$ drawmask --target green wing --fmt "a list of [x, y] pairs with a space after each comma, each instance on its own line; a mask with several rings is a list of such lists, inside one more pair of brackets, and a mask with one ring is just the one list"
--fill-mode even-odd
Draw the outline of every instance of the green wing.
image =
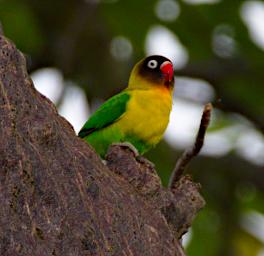
[[111, 124], [121, 117], [122, 115], [126, 110], [127, 102], [129, 101], [130, 95], [126, 92], [124, 91], [114, 96], [100, 106], [98, 110], [96, 110], [94, 114], [88, 120], [80, 131], [78, 135], [79, 137], [83, 138], [95, 131], [103, 128], [110, 125]]

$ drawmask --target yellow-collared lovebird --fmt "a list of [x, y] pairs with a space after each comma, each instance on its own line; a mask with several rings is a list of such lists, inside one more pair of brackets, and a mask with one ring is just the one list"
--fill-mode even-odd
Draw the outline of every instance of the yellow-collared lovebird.
[[172, 95], [174, 83], [173, 65], [170, 60], [162, 56], [154, 55], [146, 58], [138, 62], [134, 67], [129, 78], [128, 87], [118, 94], [114, 96], [101, 105], [83, 126], [79, 133], [80, 137], [85, 139], [88, 143], [94, 147], [98, 154], [104, 157], [109, 146], [113, 143], [128, 143], [135, 147], [139, 154], [143, 154], [159, 142], [168, 124], [172, 105]]

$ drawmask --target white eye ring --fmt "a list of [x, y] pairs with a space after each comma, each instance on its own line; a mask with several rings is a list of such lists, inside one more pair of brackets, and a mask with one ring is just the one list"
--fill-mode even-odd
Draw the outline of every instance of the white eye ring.
[[154, 69], [158, 66], [158, 62], [155, 60], [150, 60], [147, 65], [149, 68]]

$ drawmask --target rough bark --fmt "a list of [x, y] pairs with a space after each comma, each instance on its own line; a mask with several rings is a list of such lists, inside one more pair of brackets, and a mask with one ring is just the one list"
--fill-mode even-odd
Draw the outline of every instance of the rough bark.
[[178, 240], [187, 229], [200, 208], [205, 204], [198, 191], [199, 187], [187, 177], [181, 178], [173, 191], [163, 188], [154, 168], [144, 161], [136, 159], [130, 150], [119, 146], [111, 146], [107, 156], [107, 162], [105, 166], [90, 146], [76, 136], [70, 124], [58, 114], [53, 104], [45, 97], [36, 91], [27, 73], [25, 59], [12, 43], [0, 35], [0, 205], [0, 255], [146, 255], [184, 255], [179, 240]]

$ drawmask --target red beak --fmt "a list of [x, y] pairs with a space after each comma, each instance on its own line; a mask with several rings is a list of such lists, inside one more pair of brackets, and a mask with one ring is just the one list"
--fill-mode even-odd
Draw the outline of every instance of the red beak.
[[160, 67], [160, 69], [165, 78], [166, 82], [171, 82], [173, 79], [174, 74], [173, 67], [172, 63], [169, 61], [165, 61]]

